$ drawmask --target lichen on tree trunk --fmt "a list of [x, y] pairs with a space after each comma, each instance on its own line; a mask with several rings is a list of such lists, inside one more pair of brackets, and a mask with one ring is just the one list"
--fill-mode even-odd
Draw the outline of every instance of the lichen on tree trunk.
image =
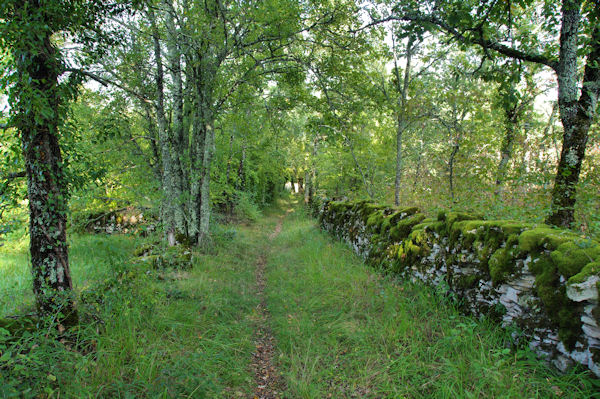
[[14, 49], [13, 54], [17, 62], [19, 80], [16, 85], [17, 111], [15, 125], [20, 133], [28, 184], [28, 198], [30, 214], [30, 249], [33, 284], [37, 307], [40, 313], [66, 325], [71, 325], [77, 323], [77, 315], [73, 301], [72, 288], [66, 238], [67, 196], [67, 187], [63, 170], [63, 162], [58, 139], [62, 96], [58, 81], [61, 68], [57, 51], [51, 41], [51, 32], [47, 28], [34, 43], [29, 42], [27, 48]]
[[552, 193], [551, 212], [547, 219], [547, 223], [563, 227], [574, 227], [575, 215], [576, 189], [585, 153], [589, 130], [596, 114], [597, 103], [600, 87], [600, 7], [595, 7], [588, 17], [592, 20], [591, 50], [587, 57], [584, 72], [583, 83], [580, 96], [578, 100], [577, 47], [579, 28], [581, 17], [581, 0], [566, 0], [563, 4], [563, 20], [560, 39], [561, 43], [559, 61], [556, 69], [559, 90], [558, 101], [560, 117], [564, 130], [562, 148]]

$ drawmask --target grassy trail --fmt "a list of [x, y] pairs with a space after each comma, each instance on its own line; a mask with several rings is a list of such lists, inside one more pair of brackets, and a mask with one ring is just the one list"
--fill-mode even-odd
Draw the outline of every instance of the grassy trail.
[[[19, 391], [21, 397], [104, 398], [473, 398], [487, 397], [530, 398], [539, 397], [588, 398], [598, 394], [597, 382], [582, 373], [560, 375], [533, 358], [528, 350], [507, 350], [508, 335], [494, 325], [466, 317], [433, 290], [389, 277], [363, 264], [348, 248], [319, 230], [314, 219], [307, 216], [296, 199], [281, 200], [253, 224], [236, 226], [236, 233], [217, 243], [213, 254], [195, 254], [191, 271], [152, 270], [110, 292], [101, 292], [100, 317], [104, 322], [97, 333], [91, 326], [80, 335], [95, 350], [86, 354], [65, 350], [53, 340], [47, 346], [35, 344], [27, 356], [11, 358], [4, 364], [0, 361], [0, 398]], [[137, 242], [112, 247], [111, 267], [134, 267], [126, 262]], [[81, 271], [95, 269], [81, 258]], [[74, 242], [74, 252], [84, 252], [78, 241]], [[86, 246], [92, 240], [83, 238], [80, 244]], [[99, 250], [94, 261], [103, 260]]]

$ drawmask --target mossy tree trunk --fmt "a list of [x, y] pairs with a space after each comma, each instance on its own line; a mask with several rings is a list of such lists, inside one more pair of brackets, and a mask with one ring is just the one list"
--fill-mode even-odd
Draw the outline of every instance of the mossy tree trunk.
[[206, 126], [206, 132], [204, 144], [204, 151], [200, 185], [201, 191], [200, 193], [201, 197], [200, 216], [197, 241], [200, 246], [206, 243], [209, 236], [210, 219], [211, 215], [210, 196], [210, 173], [212, 160], [214, 152], [214, 127], [213, 123], [208, 123]]
[[[51, 316], [56, 320], [64, 324], [74, 324], [77, 320], [77, 314], [74, 306], [66, 236], [67, 202], [67, 187], [58, 136], [64, 95], [61, 91], [58, 81], [62, 66], [58, 52], [51, 40], [52, 32], [46, 23], [44, 28], [36, 24], [37, 34], [23, 32], [24, 40], [28, 40], [11, 49], [13, 57], [16, 61], [18, 79], [12, 96], [18, 103], [13, 105], [18, 110], [13, 123], [20, 133], [27, 177], [27, 188], [30, 216], [30, 248], [33, 285], [37, 307], [41, 314]], [[42, 6], [37, 2], [32, 2], [27, 10], [21, 9], [16, 12], [16, 17], [28, 20], [33, 14], [41, 14]]]

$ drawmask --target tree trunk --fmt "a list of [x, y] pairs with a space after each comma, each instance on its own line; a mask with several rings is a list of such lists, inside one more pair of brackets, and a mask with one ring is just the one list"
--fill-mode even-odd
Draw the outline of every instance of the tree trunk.
[[403, 145], [402, 138], [406, 125], [407, 111], [406, 106], [408, 86], [410, 81], [410, 74], [414, 40], [414, 36], [409, 36], [406, 48], [406, 66], [402, 83], [400, 81], [400, 75], [394, 48], [394, 66], [396, 78], [396, 88], [399, 94], [396, 114], [397, 118], [396, 145], [395, 181], [394, 190], [395, 188], [395, 205], [399, 207], [400, 201], [400, 191], [402, 172], [402, 149]]
[[203, 165], [201, 175], [201, 196], [200, 221], [198, 239], [198, 244], [201, 245], [206, 244], [209, 234], [211, 210], [210, 205], [210, 173], [212, 157], [214, 152], [214, 128], [212, 124], [206, 124], [206, 132], [204, 146]]
[[25, 40], [35, 40], [35, 43], [29, 43], [27, 48], [36, 48], [37, 51], [23, 50], [13, 50], [18, 69], [19, 79], [16, 86], [18, 114], [15, 125], [20, 133], [27, 177], [30, 218], [30, 248], [34, 294], [39, 312], [43, 315], [49, 315], [61, 323], [71, 325], [77, 322], [77, 314], [74, 306], [66, 237], [67, 190], [63, 170], [63, 164], [58, 139], [61, 102], [58, 85], [60, 63], [57, 58], [57, 51], [51, 41], [51, 32], [47, 31], [43, 37], [30, 36]]
[[176, 244], [175, 237], [176, 233], [175, 210], [177, 199], [175, 191], [175, 181], [171, 156], [168, 124], [165, 116], [164, 103], [164, 73], [163, 68], [159, 34], [154, 13], [152, 7], [148, 7], [148, 14], [151, 22], [156, 66], [156, 97], [155, 106], [158, 124], [159, 142], [162, 164], [162, 186], [163, 194], [161, 214], [168, 244], [172, 246]]
[[[246, 150], [246, 140], [243, 136], [242, 142], [241, 155], [237, 173], [238, 175], [238, 189], [242, 191], [245, 190], [246, 182], [245, 166]], [[293, 192], [295, 187], [294, 185], [294, 181], [292, 176], [292, 190]]]
[[201, 173], [203, 165], [204, 149], [204, 144], [206, 136], [206, 132], [201, 113], [200, 105], [196, 104], [194, 115], [194, 120], [192, 130], [192, 141], [190, 151], [190, 194], [191, 200], [190, 219], [191, 217], [190, 235], [194, 237], [194, 241], [197, 242], [199, 231], [202, 198], [201, 193]]
[[202, 57], [204, 54], [197, 53], [194, 57], [194, 69], [192, 78], [195, 84], [195, 97], [196, 107], [193, 128], [191, 166], [191, 182], [192, 214], [193, 226], [191, 230], [197, 245], [205, 245], [209, 234], [210, 212], [210, 171], [214, 148], [213, 90], [214, 74], [215, 69], [211, 67], [210, 60]]
[[309, 170], [307, 169], [306, 168], [304, 175], [305, 186], [304, 195], [304, 200], [305, 204], [308, 204], [310, 200], [311, 185], [310, 178]]
[[189, 189], [188, 185], [188, 181], [183, 164], [183, 159], [185, 155], [187, 147], [187, 140], [184, 134], [184, 124], [183, 89], [181, 63], [181, 52], [178, 45], [179, 37], [175, 23], [176, 16], [172, 5], [169, 1], [165, 0], [163, 2], [166, 9], [165, 18], [167, 37], [166, 43], [167, 47], [167, 56], [169, 63], [169, 70], [173, 84], [172, 135], [170, 142], [171, 157], [173, 165], [173, 175], [174, 195], [176, 199], [174, 206], [174, 213], [175, 223], [178, 231], [188, 236], [189, 232], [187, 222], [186, 202], [184, 198]]
[[456, 140], [452, 148], [448, 163], [449, 179], [449, 186], [451, 197], [452, 203], [456, 202], [455, 201], [454, 184], [454, 168], [455, 160], [460, 148], [460, 137], [456, 139]]
[[516, 132], [517, 114], [515, 109], [505, 111], [505, 134], [501, 146], [501, 156], [496, 175], [496, 183], [495, 181], [496, 188], [494, 194], [500, 197], [508, 163], [512, 155], [513, 148]]
[[589, 129], [595, 116], [600, 85], [600, 27], [598, 23], [600, 18], [600, 8], [595, 6], [589, 16], [591, 23], [594, 28], [590, 39], [591, 49], [586, 61], [581, 95], [577, 101], [577, 42], [580, 18], [581, 0], [565, 0], [563, 4], [563, 21], [561, 26], [559, 63], [557, 70], [559, 92], [558, 99], [560, 118], [564, 128], [563, 143], [552, 195], [551, 212], [547, 219], [547, 223], [563, 227], [573, 227], [576, 198], [576, 187], [584, 158]]

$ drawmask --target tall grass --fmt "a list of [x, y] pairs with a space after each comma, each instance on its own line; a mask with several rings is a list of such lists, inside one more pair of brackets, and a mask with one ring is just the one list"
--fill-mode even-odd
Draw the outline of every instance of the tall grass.
[[[69, 239], [69, 250], [70, 266], [75, 290], [79, 291], [108, 276], [114, 268], [126, 261], [131, 255], [132, 250], [143, 240], [135, 236], [119, 235], [90, 235], [70, 234]], [[33, 304], [32, 284], [29, 260], [28, 241], [25, 235], [13, 235], [0, 250], [0, 317], [10, 314], [26, 312]]]

